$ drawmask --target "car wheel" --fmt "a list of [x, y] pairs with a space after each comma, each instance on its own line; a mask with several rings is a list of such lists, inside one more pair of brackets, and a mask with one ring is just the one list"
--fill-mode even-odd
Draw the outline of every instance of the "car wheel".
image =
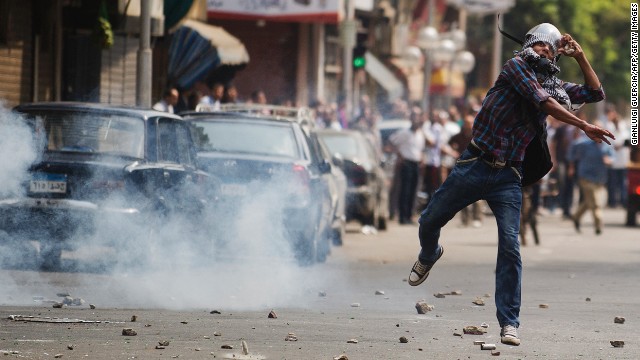
[[317, 258], [316, 236], [315, 232], [312, 234], [300, 234], [295, 237], [294, 255], [298, 263], [302, 266], [308, 266], [312, 265], [316, 262]]
[[40, 266], [42, 270], [56, 270], [60, 268], [61, 264], [61, 258], [62, 248], [60, 244], [54, 241], [41, 241], [39, 254]]

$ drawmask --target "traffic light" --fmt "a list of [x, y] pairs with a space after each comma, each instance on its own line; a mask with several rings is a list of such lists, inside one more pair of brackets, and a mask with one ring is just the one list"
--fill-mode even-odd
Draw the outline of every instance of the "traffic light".
[[365, 54], [367, 50], [366, 47], [362, 46], [356, 46], [353, 50], [353, 65], [354, 69], [362, 69], [366, 66], [366, 61]]

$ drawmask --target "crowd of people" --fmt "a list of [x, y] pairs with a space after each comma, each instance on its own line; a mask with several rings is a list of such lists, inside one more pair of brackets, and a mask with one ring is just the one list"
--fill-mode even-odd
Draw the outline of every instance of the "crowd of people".
[[268, 104], [267, 98], [265, 92], [260, 89], [254, 90], [246, 100], [242, 100], [239, 96], [238, 88], [232, 83], [226, 84], [215, 82], [210, 86], [205, 82], [198, 80], [190, 90], [181, 91], [176, 87], [170, 86], [163, 91], [161, 99], [151, 107], [156, 110], [173, 113], [196, 110], [198, 105], [203, 106], [210, 110], [219, 110], [222, 104], [234, 104], [238, 103], [257, 104]]

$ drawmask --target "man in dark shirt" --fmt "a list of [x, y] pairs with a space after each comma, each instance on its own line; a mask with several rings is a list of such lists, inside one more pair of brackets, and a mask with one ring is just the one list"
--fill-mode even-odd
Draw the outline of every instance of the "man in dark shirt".
[[[522, 266], [518, 240], [520, 213], [522, 202], [522, 163], [526, 148], [536, 134], [536, 128], [545, 125], [548, 114], [565, 123], [578, 127], [593, 141], [610, 143], [605, 137], [614, 138], [609, 131], [581, 120], [569, 111], [577, 108], [573, 105], [601, 101], [605, 96], [601, 84], [580, 46], [569, 34], [561, 35], [555, 26], [545, 23], [532, 28], [526, 35], [522, 50], [506, 62], [494, 85], [489, 91], [474, 121], [472, 142], [459, 158], [454, 168], [421, 215], [419, 234], [421, 250], [409, 276], [409, 285], [416, 286], [426, 280], [433, 265], [443, 255], [443, 247], [439, 245], [440, 230], [461, 209], [478, 200], [485, 199], [496, 218], [498, 229], [498, 255], [496, 267], [496, 279], [495, 300], [497, 311], [497, 318], [501, 328], [501, 342], [510, 345], [520, 345], [517, 329], [520, 325], [521, 285]], [[580, 85], [561, 81], [555, 75], [559, 70], [555, 63], [560, 54], [574, 58], [582, 70], [586, 84]]]

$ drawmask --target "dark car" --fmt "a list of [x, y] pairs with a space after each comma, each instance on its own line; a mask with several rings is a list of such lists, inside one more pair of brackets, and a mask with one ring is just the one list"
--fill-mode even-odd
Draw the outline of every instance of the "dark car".
[[318, 131], [318, 135], [330, 151], [340, 159], [343, 171], [347, 179], [347, 190], [346, 215], [347, 221], [355, 220], [359, 221], [364, 225], [371, 225], [380, 230], [385, 230], [387, 226], [386, 222], [388, 217], [388, 186], [386, 176], [382, 165], [382, 161], [372, 142], [365, 137], [361, 132], [353, 130], [336, 130], [324, 129]]
[[[188, 126], [179, 116], [158, 111], [94, 104], [57, 102], [18, 105], [14, 110], [32, 129], [37, 159], [28, 168], [22, 192], [0, 200], [0, 231], [15, 244], [33, 241], [39, 242], [41, 264], [45, 267], [56, 267], [60, 265], [62, 250], [72, 250], [96, 235], [100, 235], [105, 244], [124, 250], [119, 255], [133, 250], [131, 246], [148, 234], [149, 226], [163, 221], [174, 213], [191, 219], [199, 215], [206, 203], [206, 188], [200, 184], [209, 182], [209, 176], [197, 168], [195, 150]], [[132, 256], [140, 255], [149, 249], [139, 249]]]
[[[261, 246], [270, 241], [283, 252], [292, 252], [299, 263], [306, 265], [325, 260], [329, 249], [328, 242], [332, 235], [335, 213], [328, 180], [332, 176], [330, 162], [323, 158], [318, 148], [305, 129], [305, 124], [295, 117], [281, 116], [283, 108], [279, 107], [278, 112], [262, 111], [249, 113], [231, 112], [190, 112], [182, 114], [183, 118], [190, 123], [198, 154], [198, 161], [204, 170], [218, 179], [220, 183], [217, 199], [217, 221], [228, 224], [219, 234], [221, 246], [234, 247], [234, 238], [248, 231], [237, 227], [245, 227], [239, 223], [246, 214], [254, 214], [250, 225], [258, 228], [265, 239]], [[284, 244], [289, 244], [289, 249], [280, 249]]]

